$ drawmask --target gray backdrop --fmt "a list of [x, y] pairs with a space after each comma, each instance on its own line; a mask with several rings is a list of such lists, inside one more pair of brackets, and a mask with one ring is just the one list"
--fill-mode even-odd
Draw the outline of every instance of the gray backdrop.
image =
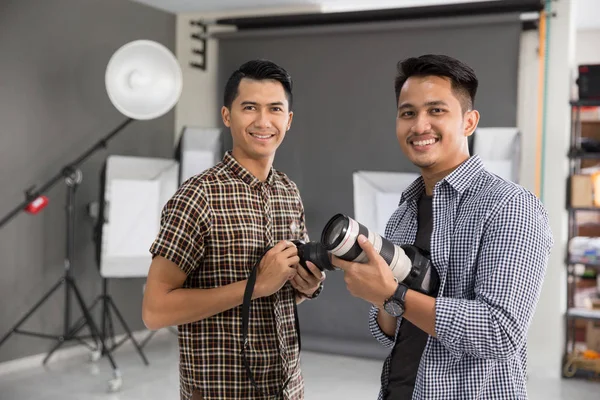
[[[516, 14], [486, 17], [425, 20], [397, 23], [364, 24], [352, 26], [287, 29], [220, 34], [220, 88], [232, 71], [249, 58], [268, 58], [284, 66], [294, 78], [295, 113], [293, 125], [276, 156], [275, 167], [288, 174], [299, 186], [306, 210], [309, 233], [314, 240], [318, 240], [323, 226], [330, 217], [339, 212], [353, 215], [353, 196], [352, 173], [358, 170], [412, 172], [417, 170], [403, 157], [395, 136], [395, 97], [393, 85], [396, 63], [403, 58], [428, 53], [444, 53], [465, 61], [475, 69], [481, 82], [476, 104], [482, 115], [480, 126], [516, 126], [517, 74], [521, 25]], [[349, 295], [340, 273], [329, 273], [325, 289], [318, 300], [302, 304], [299, 308], [304, 349], [380, 358], [388, 351], [371, 339], [368, 328], [368, 304]], [[225, 149], [231, 146], [230, 136], [226, 135]]]
[[[0, 218], [24, 199], [22, 191], [29, 186], [44, 182], [125, 119], [110, 103], [104, 88], [104, 72], [109, 58], [121, 45], [136, 39], [156, 40], [173, 50], [175, 43], [175, 16], [133, 2], [121, 0], [2, 0], [0, 6], [0, 167]], [[33, 216], [21, 213], [0, 231], [0, 336], [4, 335], [18, 320], [62, 275], [65, 247], [65, 186], [62, 181], [47, 193], [51, 203], [41, 215]], [[98, 198], [100, 168], [108, 154], [172, 157], [174, 116], [170, 113], [154, 121], [133, 123], [110, 143], [107, 151], [98, 151], [82, 167], [84, 181], [78, 192], [76, 253], [73, 266], [74, 274], [88, 304], [101, 292], [101, 283], [94, 257], [94, 246], [92, 242], [92, 223], [85, 211], [86, 204]], [[141, 306], [143, 279], [112, 280], [108, 288], [133, 331], [142, 329]], [[22, 328], [53, 334], [62, 332], [64, 293], [61, 289]], [[0, 349], [0, 362], [47, 351], [55, 342], [21, 335], [13, 335]]]

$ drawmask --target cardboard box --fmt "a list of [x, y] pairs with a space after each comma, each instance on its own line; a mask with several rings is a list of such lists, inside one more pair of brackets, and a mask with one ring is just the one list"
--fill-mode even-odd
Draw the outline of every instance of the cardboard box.
[[576, 208], [584, 208], [593, 207], [594, 200], [593, 193], [593, 181], [591, 175], [571, 175], [571, 207]]
[[[600, 352], [600, 321], [588, 321], [587, 325], [586, 334], [586, 344], [588, 349]], [[592, 309], [600, 312], [600, 299], [594, 299], [592, 303]]]

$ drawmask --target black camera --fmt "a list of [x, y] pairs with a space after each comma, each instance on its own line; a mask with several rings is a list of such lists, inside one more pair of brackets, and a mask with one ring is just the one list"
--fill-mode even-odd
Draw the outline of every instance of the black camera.
[[312, 262], [314, 265], [322, 271], [327, 270], [332, 271], [336, 269], [331, 263], [330, 253], [328, 252], [323, 244], [319, 242], [309, 242], [307, 243], [301, 240], [291, 240], [297, 248], [298, 256], [300, 259], [300, 265], [304, 267], [308, 271], [310, 271], [306, 263], [308, 261]]

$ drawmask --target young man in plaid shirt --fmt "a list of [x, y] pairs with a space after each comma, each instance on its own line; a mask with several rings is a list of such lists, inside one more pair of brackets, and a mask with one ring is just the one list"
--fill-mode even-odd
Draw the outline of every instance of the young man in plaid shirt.
[[[297, 249], [290, 241], [297, 239], [308, 241], [303, 206], [297, 187], [287, 176], [272, 167], [275, 153], [292, 123], [292, 80], [284, 69], [269, 61], [255, 60], [246, 63], [233, 73], [225, 87], [222, 117], [233, 138], [233, 149], [227, 152], [220, 163], [185, 182], [164, 207], [161, 218], [161, 229], [150, 250], [153, 255], [143, 302], [143, 320], [149, 329], [178, 325], [180, 356], [180, 396], [182, 400], [199, 399], [264, 399], [281, 393], [285, 400], [303, 399], [304, 391], [299, 362], [299, 340], [295, 325], [295, 305], [308, 298], [315, 298], [320, 292], [325, 275], [310, 262], [308, 271], [298, 265]], [[258, 273], [251, 303], [248, 334], [247, 361], [256, 385], [248, 377], [241, 354], [243, 344], [241, 306], [248, 276], [257, 262]]]

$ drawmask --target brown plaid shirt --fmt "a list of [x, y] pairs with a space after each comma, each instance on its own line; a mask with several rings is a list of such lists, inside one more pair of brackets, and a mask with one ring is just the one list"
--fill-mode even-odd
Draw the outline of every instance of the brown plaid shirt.
[[[246, 279], [267, 246], [271, 246], [282, 240], [302, 239], [307, 241], [303, 205], [296, 185], [284, 174], [272, 168], [266, 182], [261, 182], [242, 166], [227, 152], [220, 163], [184, 183], [164, 207], [161, 218], [161, 229], [150, 250], [152, 254], [162, 256], [177, 264], [188, 276], [184, 288], [216, 288]], [[194, 391], [200, 392], [203, 399], [265, 399], [255, 389], [247, 378], [240, 353], [242, 345], [241, 310], [240, 306], [203, 320], [179, 326], [180, 368], [180, 391], [182, 400], [190, 399]], [[276, 394], [287, 378], [292, 376], [283, 397], [290, 400], [304, 399], [303, 381], [299, 365], [299, 349], [294, 316], [295, 291], [288, 282], [280, 291], [271, 296], [253, 300], [250, 312], [247, 358], [254, 377], [263, 393]]]

